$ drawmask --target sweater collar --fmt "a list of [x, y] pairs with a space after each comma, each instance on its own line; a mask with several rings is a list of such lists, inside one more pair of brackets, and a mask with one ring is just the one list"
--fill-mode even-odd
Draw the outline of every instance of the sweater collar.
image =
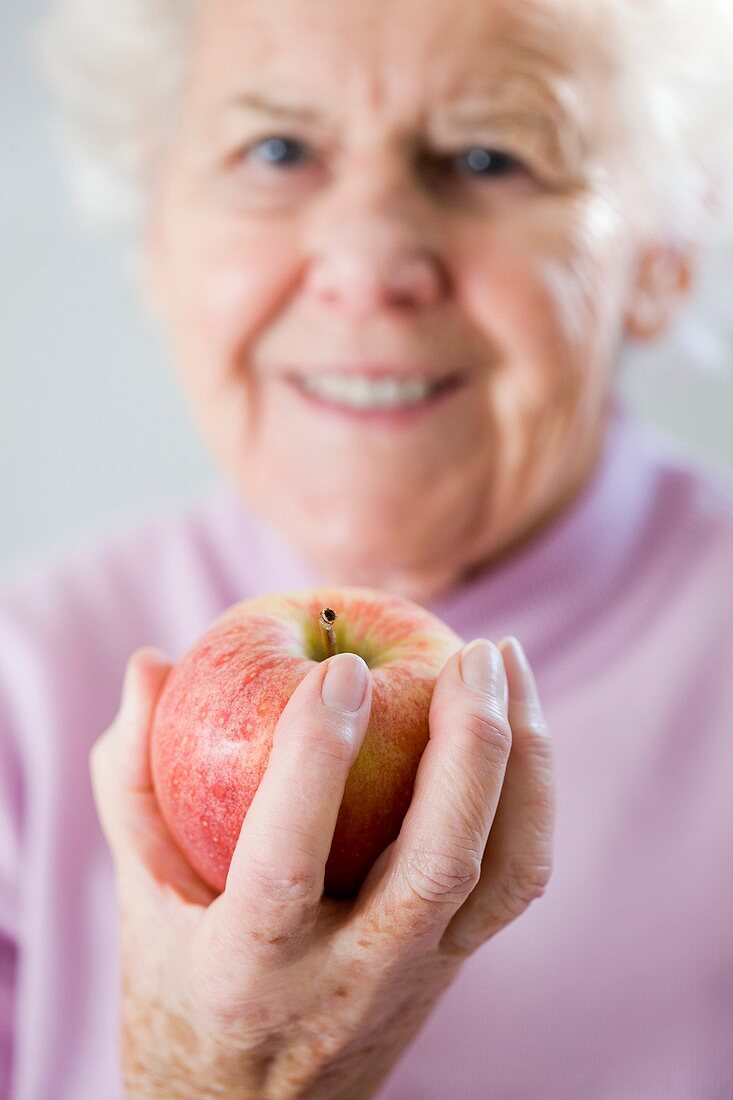
[[[653, 491], [653, 463], [642, 423], [617, 395], [611, 403], [605, 439], [594, 472], [570, 504], [537, 537], [500, 562], [489, 565], [426, 606], [467, 640], [480, 635], [497, 640], [507, 634], [515, 634], [522, 642], [533, 665], [543, 663], [565, 639], [579, 635], [608, 602], [631, 568], [634, 547], [649, 509]], [[230, 560], [222, 563], [229, 579], [224, 601], [229, 603], [263, 592], [286, 592], [325, 584], [315, 568], [267, 521], [253, 514], [232, 487], [227, 485], [219, 501], [225, 512], [222, 553]], [[246, 563], [241, 562], [242, 547], [246, 547]]]
[[533, 665], [543, 665], [561, 645], [595, 624], [600, 613], [628, 579], [645, 520], [651, 507], [654, 485], [654, 460], [641, 421], [617, 396], [611, 406], [605, 439], [595, 469], [580, 492], [547, 528], [513, 555], [475, 575], [429, 607], [449, 624], [460, 624], [460, 633], [468, 640], [480, 634], [497, 640], [507, 634], [515, 634], [522, 642]]

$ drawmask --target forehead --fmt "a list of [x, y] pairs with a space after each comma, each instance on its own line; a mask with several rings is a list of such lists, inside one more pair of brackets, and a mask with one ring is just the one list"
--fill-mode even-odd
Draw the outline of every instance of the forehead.
[[355, 96], [374, 105], [419, 102], [423, 108], [432, 99], [457, 98], [522, 82], [527, 85], [573, 80], [581, 84], [591, 82], [603, 68], [603, 49], [609, 36], [598, 33], [600, 0], [428, 0], [266, 0], [210, 0], [202, 8], [193, 57], [194, 74], [201, 82], [221, 85], [230, 82], [309, 95], [344, 105]]

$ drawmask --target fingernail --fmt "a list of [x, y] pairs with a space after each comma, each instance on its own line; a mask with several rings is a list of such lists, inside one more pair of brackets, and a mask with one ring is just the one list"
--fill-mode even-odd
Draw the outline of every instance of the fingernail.
[[525, 701], [535, 706], [541, 712], [541, 706], [536, 682], [534, 674], [523, 647], [518, 638], [510, 635], [501, 639], [499, 646], [505, 646], [511, 650], [520, 674], [523, 694]]
[[502, 656], [497, 647], [486, 639], [478, 638], [464, 647], [461, 656], [461, 671], [464, 682], [471, 687], [497, 696], [502, 706], [506, 708], [508, 691]]
[[503, 637], [499, 643], [500, 647], [505, 645], [511, 649], [515, 656], [516, 660], [521, 672], [524, 686], [534, 687], [535, 686], [531, 668], [522, 645], [516, 636], [511, 635]]
[[331, 658], [321, 689], [322, 700], [327, 706], [340, 710], [353, 713], [358, 711], [366, 695], [369, 673], [368, 667], [363, 659], [356, 654], [350, 653], [343, 653]]

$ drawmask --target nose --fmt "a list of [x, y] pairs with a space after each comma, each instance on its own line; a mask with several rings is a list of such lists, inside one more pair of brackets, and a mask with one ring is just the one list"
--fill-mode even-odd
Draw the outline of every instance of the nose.
[[332, 201], [324, 200], [311, 224], [308, 243], [309, 261], [306, 290], [319, 304], [352, 320], [362, 320], [385, 309], [418, 310], [439, 305], [448, 293], [448, 277], [434, 240], [434, 229], [426, 225], [428, 214], [421, 209], [419, 197], [412, 195], [407, 186], [379, 180], [375, 175], [356, 188], [344, 187]]

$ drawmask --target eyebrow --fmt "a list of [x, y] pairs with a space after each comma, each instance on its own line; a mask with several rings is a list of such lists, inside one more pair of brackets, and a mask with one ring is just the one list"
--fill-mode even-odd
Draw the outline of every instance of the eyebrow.
[[508, 125], [547, 129], [551, 123], [560, 121], [553, 114], [536, 109], [497, 107], [493, 108], [488, 105], [484, 108], [467, 112], [447, 113], [441, 121], [453, 132], [470, 134], [483, 127], [504, 126]]
[[487, 119], [506, 118], [519, 120], [540, 119], [558, 124], [577, 122], [575, 97], [570, 98], [568, 84], [562, 91], [557, 82], [534, 81], [528, 82], [523, 79], [499, 78], [494, 89], [459, 100], [446, 109], [444, 116], [454, 126], [473, 126]]
[[509, 80], [500, 81], [494, 94], [484, 92], [452, 104], [439, 118], [439, 125], [446, 125], [454, 132], [474, 132], [483, 126], [529, 128], [548, 138], [553, 137], [566, 147], [575, 146], [575, 155], [586, 155], [588, 137], [584, 123], [582, 105], [579, 101], [576, 89], [569, 83], [546, 82], [526, 84], [524, 80]]
[[[508, 106], [505, 101], [507, 97], [503, 95], [495, 102], [490, 98], [457, 105], [457, 109], [448, 109], [441, 118], [453, 128], [469, 130], [483, 123], [500, 121], [519, 122], [545, 120], [563, 121], [564, 111], [558, 111], [558, 104], [553, 100], [549, 111], [537, 105]], [[252, 92], [239, 94], [227, 102], [226, 108], [250, 111], [276, 118], [304, 122], [323, 122], [323, 114], [317, 109], [296, 103], [280, 101]]]
[[320, 112], [312, 108], [297, 104], [280, 101], [252, 92], [239, 94], [226, 104], [228, 109], [235, 109], [255, 112], [272, 118], [294, 122], [307, 123], [322, 122], [322, 116]]

